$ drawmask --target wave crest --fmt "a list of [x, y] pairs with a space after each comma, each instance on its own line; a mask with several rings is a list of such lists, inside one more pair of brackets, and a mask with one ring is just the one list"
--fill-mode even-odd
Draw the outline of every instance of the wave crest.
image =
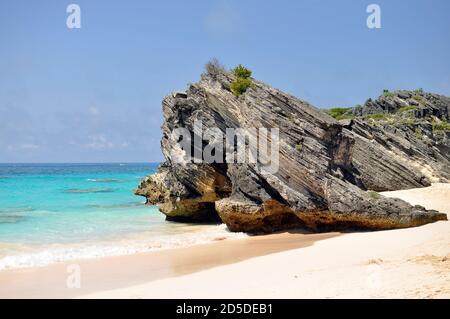
[[115, 241], [107, 243], [92, 243], [81, 245], [67, 245], [62, 248], [60, 244], [55, 247], [43, 247], [38, 251], [6, 256], [0, 259], [0, 270], [15, 268], [40, 267], [59, 262], [74, 260], [99, 258], [110, 256], [116, 256], [147, 252], [159, 250], [193, 246], [199, 244], [204, 244], [227, 239], [236, 239], [248, 237], [248, 235], [243, 233], [231, 233], [224, 224], [220, 225], [210, 226], [205, 229], [191, 233], [186, 233], [175, 235], [166, 235], [149, 238], [148, 234], [143, 234], [137, 239]]
[[88, 179], [86, 180], [90, 182], [101, 183], [121, 183], [126, 182], [125, 180], [113, 179]]

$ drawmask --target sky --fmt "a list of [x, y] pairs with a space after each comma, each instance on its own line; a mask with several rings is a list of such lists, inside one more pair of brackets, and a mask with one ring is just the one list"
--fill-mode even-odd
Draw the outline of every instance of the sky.
[[[87, 0], [42, 0], [38, 1], [0, 0], [0, 162], [157, 162], [163, 159], [160, 149], [162, 116], [161, 103], [163, 97], [173, 91], [184, 90], [188, 84], [198, 80], [206, 62], [214, 56], [229, 68], [241, 63], [252, 70], [254, 77], [322, 108], [353, 106], [380, 95], [383, 89], [422, 89], [450, 96], [450, 0], [428, 0], [365, 1], [355, 0], [334, 1], [250, 0], [143, 1]], [[366, 7], [373, 2], [381, 7], [381, 29], [368, 29]], [[81, 29], [69, 29], [65, 23], [69, 14], [65, 10], [71, 2], [81, 7]]]

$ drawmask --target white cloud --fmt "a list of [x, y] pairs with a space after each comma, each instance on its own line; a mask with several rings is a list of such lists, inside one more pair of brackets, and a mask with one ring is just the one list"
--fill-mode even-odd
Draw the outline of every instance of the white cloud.
[[103, 134], [96, 134], [88, 136], [88, 138], [89, 142], [83, 146], [92, 149], [97, 150], [101, 150], [119, 148], [124, 148], [128, 147], [128, 143], [127, 142], [115, 143], [110, 140]]
[[88, 136], [89, 141], [86, 145], [88, 148], [100, 150], [103, 149], [109, 149], [114, 148], [114, 143], [110, 141], [102, 134], [97, 134], [99, 135], [92, 135]]

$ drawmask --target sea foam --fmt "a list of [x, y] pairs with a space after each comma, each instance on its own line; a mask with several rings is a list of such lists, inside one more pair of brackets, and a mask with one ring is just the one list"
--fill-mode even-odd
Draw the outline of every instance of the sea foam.
[[202, 230], [189, 233], [185, 233], [146, 238], [145, 234], [140, 234], [138, 237], [108, 242], [91, 242], [80, 244], [55, 245], [40, 248], [36, 248], [30, 251], [29, 246], [24, 253], [9, 255], [0, 258], [0, 270], [17, 268], [40, 267], [59, 262], [66, 262], [72, 260], [78, 260], [98, 258], [112, 256], [128, 255], [138, 253], [148, 252], [160, 250], [194, 246], [194, 245], [210, 243], [227, 239], [236, 239], [248, 237], [248, 235], [243, 233], [231, 233], [223, 223], [222, 225], [206, 226]]
[[126, 182], [125, 180], [113, 179], [90, 179], [92, 178], [86, 180], [90, 182], [101, 183], [121, 183]]

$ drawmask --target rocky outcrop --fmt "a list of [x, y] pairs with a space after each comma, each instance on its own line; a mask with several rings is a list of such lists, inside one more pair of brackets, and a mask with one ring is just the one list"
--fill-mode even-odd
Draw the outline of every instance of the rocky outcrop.
[[[157, 204], [169, 220], [190, 221], [222, 220], [231, 231], [267, 232], [294, 227], [305, 227], [316, 230], [360, 228], [367, 229], [386, 229], [416, 226], [439, 220], [446, 220], [446, 215], [418, 206], [414, 207], [399, 199], [387, 199], [376, 192], [426, 186], [435, 181], [450, 182], [450, 172], [448, 143], [443, 136], [439, 141], [425, 130], [420, 139], [414, 127], [401, 127], [379, 122], [373, 123], [364, 116], [377, 113], [367, 106], [354, 109], [350, 119], [339, 122], [310, 104], [255, 80], [250, 88], [238, 98], [228, 89], [235, 76], [222, 70], [215, 69], [203, 75], [201, 81], [189, 86], [186, 92], [172, 94], [163, 100], [164, 125], [161, 145], [166, 160], [157, 173], [144, 179], [136, 191], [137, 195], [146, 196], [148, 204]], [[184, 128], [196, 136], [195, 122], [200, 120], [205, 128], [215, 127], [225, 134], [227, 128], [248, 128], [252, 127], [279, 128], [279, 169], [275, 172], [268, 171], [261, 163], [238, 164], [233, 162], [208, 164], [189, 161], [181, 162], [173, 157], [187, 155], [173, 150], [178, 141], [174, 140], [172, 132], [178, 128]], [[427, 95], [423, 98], [440, 111], [430, 111], [439, 119], [448, 119], [449, 100], [445, 97], [437, 101]], [[381, 111], [396, 113], [409, 99], [395, 108], [387, 107]], [[212, 143], [214, 138], [202, 136], [205, 142]]]
[[449, 108], [450, 98], [448, 97], [436, 94], [425, 92], [420, 89], [413, 91], [409, 91], [401, 90], [393, 92], [386, 91], [376, 100], [368, 99], [363, 106], [358, 106], [351, 110], [352, 113], [357, 116], [364, 116], [383, 113], [388, 113], [393, 114], [406, 111], [412, 111], [414, 117], [423, 119], [432, 116], [442, 119], [446, 119], [448, 121], [450, 112]]
[[[363, 107], [359, 106], [350, 111], [355, 117], [343, 125], [345, 129], [350, 131], [355, 138], [356, 144], [353, 155], [353, 164], [361, 173], [361, 177], [366, 188], [378, 191], [385, 191], [424, 186], [428, 186], [433, 182], [450, 182], [450, 128], [448, 124], [450, 111], [450, 97], [418, 91], [406, 91], [386, 92], [377, 100], [368, 100]], [[367, 152], [368, 147], [374, 151]]]
[[231, 193], [231, 186], [226, 176], [226, 172], [215, 169], [208, 165], [191, 166], [188, 170], [178, 165], [177, 169], [164, 164], [159, 167], [158, 173], [154, 175], [146, 177], [140, 184], [134, 194], [147, 197], [147, 204], [154, 205], [159, 205], [160, 211], [166, 215], [168, 220], [200, 222], [220, 220], [215, 210], [215, 202]]

